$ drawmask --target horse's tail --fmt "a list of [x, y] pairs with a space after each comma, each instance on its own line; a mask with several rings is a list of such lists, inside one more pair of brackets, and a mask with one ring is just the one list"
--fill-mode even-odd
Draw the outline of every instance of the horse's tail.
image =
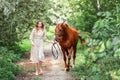
[[85, 39], [83, 39], [81, 35], [78, 35], [79, 38], [82, 46], [84, 49], [84, 47], [86, 43]]

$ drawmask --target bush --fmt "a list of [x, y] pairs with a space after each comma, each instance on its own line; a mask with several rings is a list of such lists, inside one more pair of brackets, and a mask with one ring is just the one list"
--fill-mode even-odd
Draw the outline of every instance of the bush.
[[71, 73], [75, 78], [77, 80], [118, 80], [118, 79], [120, 76], [120, 67], [119, 69], [120, 63], [120, 58], [118, 57], [114, 57], [110, 55], [107, 55], [103, 57], [97, 58], [95, 55], [97, 55], [93, 53], [94, 55], [94, 57], [96, 57], [95, 61], [92, 54], [92, 57], [91, 54], [86, 55], [83, 53], [86, 53], [85, 49], [83, 52], [83, 50], [79, 50], [79, 52], [77, 54], [76, 64], [75, 69], [74, 67], [71, 71]]
[[14, 78], [21, 70], [21, 68], [17, 65], [12, 62], [14, 62], [18, 60], [19, 58], [20, 57], [16, 54], [14, 54], [14, 51], [10, 50], [10, 52], [7, 48], [1, 47], [0, 48], [0, 79], [5, 80], [14, 80]]
[[0, 56], [6, 58], [11, 61], [14, 62], [18, 61], [20, 58], [20, 54], [14, 54], [16, 53], [12, 50], [8, 50], [8, 49], [4, 47], [0, 47]]
[[21, 70], [21, 68], [17, 65], [16, 65], [10, 61], [8, 60], [10, 59], [2, 58], [0, 60], [0, 79], [5, 80], [14, 80], [15, 75], [17, 75]]

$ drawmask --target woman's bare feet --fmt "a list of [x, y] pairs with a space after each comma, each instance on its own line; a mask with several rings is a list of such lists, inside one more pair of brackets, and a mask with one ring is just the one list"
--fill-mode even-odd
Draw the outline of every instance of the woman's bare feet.
[[36, 70], [35, 75], [39, 75], [38, 70], [37, 72]]
[[41, 68], [39, 74], [43, 74], [43, 72]]
[[35, 75], [39, 75], [37, 71], [35, 74]]

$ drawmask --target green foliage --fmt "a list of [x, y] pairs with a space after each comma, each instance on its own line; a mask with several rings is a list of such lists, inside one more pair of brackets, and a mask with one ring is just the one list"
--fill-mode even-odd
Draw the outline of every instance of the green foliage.
[[[69, 0], [69, 2], [71, 6], [69, 6], [73, 9], [73, 13], [75, 13], [71, 15], [69, 19], [68, 19], [70, 24], [73, 25], [75, 25], [73, 26], [80, 30], [85, 30], [83, 31], [91, 32], [94, 22], [97, 20], [96, 12], [97, 13], [96, 6], [95, 3], [94, 5], [95, 1], [81, 0], [73, 1], [75, 0]], [[89, 9], [88, 7], [89, 5]]]
[[[119, 50], [120, 44], [120, 39], [119, 41], [120, 36], [119, 29], [120, 31], [120, 27], [117, 25], [120, 23], [116, 23], [116, 20], [112, 17], [110, 12], [103, 12], [105, 13], [101, 12], [103, 13], [97, 13], [100, 15], [105, 18], [98, 20], [95, 24], [93, 28], [92, 35], [93, 33], [92, 37], [94, 40], [95, 41], [97, 41], [96, 45], [93, 45], [95, 50], [93, 51], [96, 52], [100, 52], [102, 53], [100, 54], [105, 53], [113, 55], [115, 54], [116, 50]], [[95, 42], [91, 42], [93, 43]]]
[[[90, 51], [84, 51], [86, 50], [82, 51], [84, 50], [79, 50], [77, 53], [76, 65], [75, 68], [74, 67], [71, 71], [71, 73], [75, 78], [77, 80], [77, 79], [80, 80], [78, 79], [83, 80], [97, 80], [95, 79], [100, 80], [116, 80], [116, 77], [118, 80], [118, 77], [120, 76], [119, 73], [118, 69], [119, 70], [120, 70], [119, 68], [120, 64], [119, 66], [120, 62], [120, 58], [116, 57], [113, 57], [108, 55], [102, 58], [98, 58], [100, 59], [94, 61], [93, 58], [93, 54], [92, 56], [89, 52]], [[88, 53], [86, 56], [85, 53]], [[98, 57], [96, 56], [94, 56], [94, 57]]]
[[[120, 15], [120, 7], [119, 0], [113, 0], [115, 1], [109, 0], [99, 0], [100, 2], [100, 10], [97, 9], [97, 5], [92, 1], [84, 0], [77, 1], [82, 3], [76, 3], [72, 0], [70, 0], [74, 2], [70, 4], [76, 4], [80, 6], [81, 7], [72, 6], [75, 7], [76, 11], [78, 11], [78, 15], [76, 15], [72, 15], [74, 16], [72, 20], [73, 20], [76, 22], [73, 24], [81, 26], [80, 27], [80, 29], [89, 31], [90, 33], [91, 31], [90, 37], [86, 39], [87, 46], [82, 53], [82, 51], [80, 51], [78, 56], [77, 57], [79, 56], [76, 61], [80, 61], [81, 57], [83, 57], [85, 58], [83, 62], [85, 63], [78, 62], [76, 67], [71, 71], [76, 78], [76, 80], [78, 79], [83, 80], [119, 80], [120, 75], [119, 77], [120, 55]], [[80, 52], [81, 53], [84, 54], [81, 56]], [[91, 17], [93, 16], [94, 18], [92, 19]], [[78, 23], [81, 22], [82, 24]], [[85, 5], [88, 4], [88, 6]], [[90, 9], [88, 7], [89, 5]], [[90, 23], [90, 24], [87, 23], [91, 22]], [[76, 17], [76, 16], [77, 16], [77, 20]], [[85, 18], [84, 16], [85, 14]], [[87, 24], [87, 28], [86, 26]], [[89, 29], [88, 27], [89, 25]], [[80, 19], [81, 18], [83, 19]], [[87, 30], [88, 29], [90, 30]]]
[[99, 15], [102, 14], [100, 15], [106, 18], [102, 19], [101, 19], [96, 22], [93, 28], [92, 33], [94, 34], [93, 37], [97, 39], [101, 39], [102, 40], [115, 37], [115, 36], [119, 36], [120, 35], [119, 31], [120, 29], [118, 25], [120, 25], [118, 24], [120, 23], [116, 24], [116, 20], [112, 17], [111, 18], [111, 13], [109, 12], [103, 12], [105, 13], [101, 12], [103, 13], [98, 13]]
[[8, 49], [4, 47], [0, 47], [0, 55], [1, 57], [6, 59], [12, 62], [16, 62], [16, 61], [20, 60], [20, 54], [16, 54], [13, 50], [8, 50]]
[[10, 51], [7, 49], [3, 47], [0, 47], [0, 79], [5, 80], [14, 80], [14, 78], [21, 70], [21, 68], [17, 65], [12, 62], [14, 62], [19, 60], [19, 56], [15, 54], [14, 55], [14, 51]]
[[2, 58], [0, 61], [0, 66], [1, 64], [0, 69], [0, 79], [7, 80], [13, 80], [15, 76], [16, 75], [20, 72], [21, 68], [18, 66], [14, 64], [10, 61], [5, 58]]
[[72, 9], [69, 7], [72, 5], [69, 4], [69, 0], [63, 0], [65, 1], [59, 0], [50, 0], [52, 5], [53, 4], [55, 5], [51, 6], [51, 10], [50, 8], [49, 11], [51, 15], [49, 15], [50, 18], [52, 22], [57, 21], [59, 19], [64, 19], [62, 20], [67, 21], [70, 16], [72, 12]]
[[[14, 49], [10, 47], [12, 47], [16, 45], [16, 42], [18, 42], [24, 38], [28, 38], [29, 32], [28, 32], [31, 28], [35, 27], [35, 24], [37, 20], [42, 20], [46, 25], [51, 22], [50, 21], [50, 20], [48, 16], [47, 12], [50, 6], [49, 0], [44, 0], [46, 1], [40, 0], [19, 0], [15, 1], [7, 0], [1, 0], [0, 3], [0, 29], [1, 27], [0, 32], [0, 34], [3, 34], [1, 35], [0, 36], [0, 42], [1, 46], [7, 46], [9, 48]], [[46, 28], [48, 28], [47, 26]], [[24, 36], [23, 34], [24, 32]]]
[[53, 39], [54, 37], [54, 35], [55, 31], [54, 33], [55, 27], [56, 26], [49, 26], [49, 31], [46, 32], [46, 37], [49, 39]]
[[20, 42], [16, 44], [20, 45], [19, 46], [21, 50], [21, 51], [26, 52], [30, 51], [31, 45], [30, 40], [29, 39], [25, 39]]
[[42, 79], [38, 76], [35, 76], [34, 80], [40, 80]]

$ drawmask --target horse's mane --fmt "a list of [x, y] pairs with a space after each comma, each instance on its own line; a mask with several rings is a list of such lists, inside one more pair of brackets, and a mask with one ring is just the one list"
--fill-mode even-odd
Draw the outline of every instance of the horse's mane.
[[69, 26], [65, 23], [63, 23], [63, 24], [65, 31], [67, 31], [69, 33], [73, 32], [79, 34], [79, 31], [74, 28]]

